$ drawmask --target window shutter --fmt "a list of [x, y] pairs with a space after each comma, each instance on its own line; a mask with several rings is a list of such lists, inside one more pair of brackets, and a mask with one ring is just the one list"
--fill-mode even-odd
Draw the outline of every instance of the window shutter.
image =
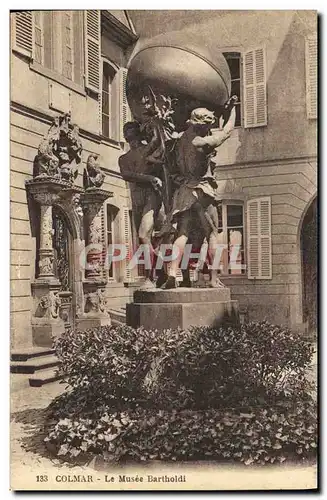
[[13, 13], [13, 49], [22, 54], [31, 58], [33, 57], [33, 43], [34, 39], [33, 26], [33, 15], [32, 11], [25, 11], [21, 12]]
[[101, 60], [99, 72], [100, 76], [100, 81], [101, 83], [98, 95], [98, 126], [99, 134], [102, 135], [102, 100], [103, 74], [103, 64]]
[[307, 115], [308, 119], [317, 119], [317, 69], [318, 51], [317, 38], [315, 35], [307, 38], [306, 41], [305, 59], [306, 63], [306, 93]]
[[247, 232], [248, 274], [248, 279], [272, 279], [272, 266], [271, 243], [271, 197], [264, 197], [262, 198], [254, 199], [247, 201]]
[[125, 141], [124, 137], [123, 130], [125, 123], [131, 119], [131, 115], [127, 100], [126, 92], [127, 72], [127, 68], [120, 68], [119, 73], [119, 139], [121, 143]]
[[99, 93], [100, 89], [100, 54], [101, 32], [101, 12], [98, 10], [88, 10], [84, 12], [85, 28], [85, 61], [86, 59], [85, 70], [86, 81], [85, 83], [86, 87], [94, 92]]
[[243, 92], [244, 98], [244, 124], [245, 128], [249, 128], [267, 125], [267, 99], [266, 76], [266, 64], [265, 51], [263, 48], [260, 48], [245, 52], [243, 60], [243, 82], [244, 88]]
[[84, 85], [84, 58], [83, 56], [84, 52], [83, 31], [83, 11], [73, 11], [73, 56], [74, 80], [77, 84]]
[[73, 48], [74, 44], [73, 39], [73, 11], [65, 11], [61, 13], [62, 15], [61, 19], [62, 29], [62, 72], [65, 77], [73, 81]]
[[44, 60], [44, 41], [43, 18], [43, 11], [33, 11], [34, 21], [34, 60], [38, 63], [42, 65]]
[[106, 206], [102, 205], [100, 215], [101, 213], [101, 243], [103, 248], [102, 251], [102, 274], [104, 279], [107, 280], [108, 276], [108, 271], [105, 266], [106, 253], [107, 249], [106, 236], [106, 228], [105, 211], [105, 207]]
[[129, 262], [132, 257], [133, 248], [131, 231], [130, 220], [130, 216], [128, 207], [123, 207], [122, 213], [123, 217], [122, 222], [123, 226], [122, 230], [123, 242], [126, 246], [127, 250], [127, 254], [124, 263], [124, 282], [132, 282], [132, 275], [131, 271], [128, 267]]

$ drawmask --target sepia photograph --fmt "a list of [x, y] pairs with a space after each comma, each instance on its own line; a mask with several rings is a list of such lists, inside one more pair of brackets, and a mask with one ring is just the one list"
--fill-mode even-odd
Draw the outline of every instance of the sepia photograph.
[[10, 30], [10, 364], [10, 488], [14, 491], [147, 491], [188, 491], [317, 490], [318, 486], [318, 229], [318, 13], [314, 10], [10, 10]]

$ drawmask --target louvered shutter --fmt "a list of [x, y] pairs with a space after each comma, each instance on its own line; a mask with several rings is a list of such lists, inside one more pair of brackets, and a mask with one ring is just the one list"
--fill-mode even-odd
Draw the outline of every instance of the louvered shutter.
[[44, 43], [43, 20], [43, 11], [33, 11], [34, 23], [34, 48], [33, 52], [34, 56], [34, 60], [38, 63], [42, 65], [44, 61]]
[[84, 12], [85, 48], [85, 62], [86, 60], [85, 69], [85, 84], [87, 88], [97, 93], [100, 91], [100, 54], [101, 32], [101, 12], [98, 10], [88, 10]]
[[99, 134], [102, 135], [102, 97], [103, 77], [103, 62], [101, 59], [100, 64], [100, 80], [101, 84], [99, 93], [98, 94], [98, 126]]
[[265, 51], [263, 48], [260, 48], [245, 52], [243, 60], [243, 83], [244, 87], [243, 91], [244, 99], [244, 124], [245, 128], [249, 128], [267, 125], [267, 97], [266, 74], [266, 64]]
[[128, 269], [128, 264], [132, 257], [133, 246], [132, 239], [131, 228], [130, 217], [130, 213], [128, 207], [123, 207], [122, 212], [123, 216], [122, 221], [122, 232], [123, 242], [126, 246], [127, 250], [126, 260], [125, 258], [124, 263], [123, 269], [124, 275], [124, 282], [132, 282], [132, 273], [130, 269]]
[[124, 137], [123, 130], [125, 123], [131, 119], [131, 115], [127, 100], [126, 92], [127, 72], [127, 68], [120, 68], [119, 73], [119, 139], [121, 143], [125, 141]]
[[105, 209], [105, 205], [102, 205], [101, 212], [100, 211], [101, 217], [101, 243], [103, 248], [102, 249], [102, 257], [101, 261], [102, 265], [102, 274], [104, 279], [107, 280], [108, 274], [108, 270], [107, 270], [105, 265], [107, 248], [106, 235], [106, 230]]
[[317, 73], [318, 55], [317, 36], [311, 36], [306, 39], [306, 50], [305, 54], [306, 68], [306, 93], [307, 115], [308, 119], [317, 119]]
[[262, 198], [254, 199], [247, 201], [247, 243], [248, 279], [272, 279], [272, 273], [271, 238], [271, 197], [264, 197]]
[[22, 54], [31, 58], [33, 57], [33, 43], [34, 39], [33, 26], [33, 15], [32, 11], [25, 11], [21, 12], [17, 12], [13, 14], [13, 49]]

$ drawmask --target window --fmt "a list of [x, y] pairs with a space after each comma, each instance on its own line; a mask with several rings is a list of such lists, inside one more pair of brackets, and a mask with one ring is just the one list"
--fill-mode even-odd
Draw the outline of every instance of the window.
[[235, 110], [236, 110], [236, 117], [235, 126], [239, 128], [242, 124], [241, 101], [241, 54], [237, 52], [232, 52], [230, 53], [224, 53], [225, 58], [229, 67], [231, 75], [231, 95], [237, 95], [238, 99]]
[[259, 127], [267, 125], [268, 120], [267, 111], [267, 94], [266, 71], [266, 52], [264, 47], [258, 48], [246, 51], [242, 54], [238, 52], [225, 52], [224, 55], [230, 70], [231, 78], [231, 95], [237, 94], [239, 101], [236, 107], [236, 119], [235, 126], [239, 127], [243, 125], [246, 128], [250, 128]]
[[233, 202], [229, 203], [223, 202], [218, 207], [218, 219], [219, 223], [220, 239], [219, 243], [224, 244], [225, 248], [222, 253], [221, 262], [220, 274], [225, 275], [244, 275], [246, 270], [244, 247], [244, 212], [242, 203]]
[[34, 11], [17, 12], [13, 16], [14, 38], [13, 49], [29, 57], [34, 64], [33, 69], [37, 69], [36, 65], [42, 66], [44, 70], [48, 70], [80, 85], [84, 84], [83, 17], [83, 11]]
[[[106, 222], [106, 240], [107, 248], [110, 255], [110, 246], [117, 242], [115, 226], [116, 226], [115, 221], [118, 211], [117, 207], [108, 204], [106, 207], [106, 213], [107, 217]], [[109, 279], [115, 279], [115, 271], [112, 261], [109, 268], [108, 273]]]
[[105, 137], [115, 139], [117, 138], [117, 119], [116, 121], [117, 113], [116, 105], [117, 101], [117, 89], [116, 78], [117, 72], [109, 63], [104, 61], [103, 63], [102, 82], [101, 110], [102, 126], [102, 135]]

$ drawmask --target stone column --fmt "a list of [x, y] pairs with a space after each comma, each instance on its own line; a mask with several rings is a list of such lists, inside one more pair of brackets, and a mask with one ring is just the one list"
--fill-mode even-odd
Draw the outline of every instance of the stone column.
[[85, 276], [87, 280], [93, 282], [102, 280], [102, 254], [103, 250], [102, 243], [101, 209], [104, 202], [108, 197], [112, 196], [112, 193], [99, 188], [88, 188], [82, 196], [81, 203], [83, 207], [85, 226], [86, 262]]
[[84, 200], [85, 227], [86, 231], [85, 237], [86, 249], [86, 262], [87, 266], [85, 272], [85, 277], [92, 281], [101, 279], [102, 263], [102, 251], [100, 247], [102, 244], [101, 209], [102, 203], [98, 203], [93, 201]]
[[107, 311], [105, 296], [105, 292], [106, 278], [102, 275], [103, 267], [103, 251], [101, 211], [102, 206], [105, 200], [113, 194], [103, 189], [92, 187], [85, 190], [81, 197], [81, 204], [83, 208], [84, 216], [84, 228], [86, 251], [86, 260], [85, 279], [83, 283], [84, 301], [83, 308], [77, 320], [77, 328], [82, 329], [91, 328], [110, 324], [110, 317]]
[[52, 208], [55, 203], [59, 202], [62, 190], [67, 187], [67, 183], [54, 179], [44, 178], [30, 180], [26, 182], [26, 187], [29, 193], [40, 206], [39, 233], [39, 272], [35, 280], [31, 283], [33, 302], [32, 327], [33, 343], [39, 346], [51, 346], [53, 337], [63, 334], [64, 329], [64, 320], [60, 317], [61, 305], [61, 299], [59, 295], [60, 283], [54, 274], [53, 226], [52, 217]]
[[38, 279], [47, 280], [52, 280], [54, 277], [53, 260], [54, 262], [53, 243], [52, 211], [52, 205], [55, 200], [55, 195], [48, 193], [34, 194], [35, 199], [40, 205], [40, 236], [39, 259], [39, 272]]

